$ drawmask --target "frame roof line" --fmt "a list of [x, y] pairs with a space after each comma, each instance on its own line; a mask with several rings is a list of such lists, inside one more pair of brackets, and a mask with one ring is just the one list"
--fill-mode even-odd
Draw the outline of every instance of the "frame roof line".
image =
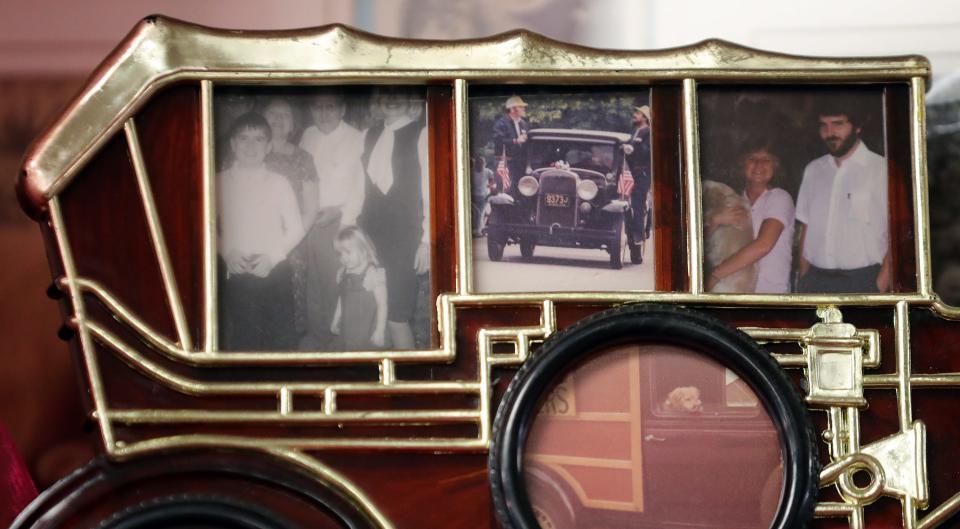
[[382, 37], [337, 24], [308, 29], [276, 31], [242, 31], [210, 28], [154, 14], [143, 19], [92, 74], [79, 94], [70, 102], [65, 112], [36, 140], [27, 153], [17, 183], [17, 194], [23, 208], [34, 218], [42, 218], [48, 200], [57, 194], [156, 89], [185, 78], [222, 77], [231, 73], [260, 78], [303, 78], [314, 72], [367, 72], [384, 77], [419, 71], [449, 78], [459, 72], [469, 72], [471, 77], [482, 76], [482, 72], [515, 72], [518, 78], [557, 70], [565, 78], [578, 74], [619, 76], [698, 77], [743, 81], [752, 78], [780, 81], [801, 80], [906, 80], [918, 76], [930, 78], [930, 63], [922, 56], [867, 58], [814, 58], [767, 52], [712, 38], [686, 47], [647, 51], [605, 50], [560, 42], [526, 30], [515, 30], [486, 38], [451, 41], [415, 40]]

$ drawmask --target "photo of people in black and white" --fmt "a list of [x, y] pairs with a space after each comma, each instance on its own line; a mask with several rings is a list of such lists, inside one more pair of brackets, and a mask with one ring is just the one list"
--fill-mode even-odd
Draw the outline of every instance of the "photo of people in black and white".
[[351, 87], [294, 88], [223, 87], [214, 96], [217, 173], [217, 212], [219, 327], [220, 349], [236, 351], [342, 351], [425, 349], [429, 343], [430, 311], [429, 168], [424, 90], [416, 87]]
[[569, 88], [543, 87], [482, 86], [472, 88], [469, 95], [471, 176], [471, 224], [473, 235], [474, 289], [481, 292], [653, 290], [654, 286], [654, 264], [651, 149], [651, 113], [648, 89], [612, 90], [586, 87]]
[[710, 292], [747, 293], [874, 293], [890, 290], [890, 256], [888, 195], [889, 169], [884, 153], [883, 94], [879, 89], [864, 88], [794, 89], [769, 87], [757, 90], [706, 88], [700, 92], [701, 150], [705, 289]]

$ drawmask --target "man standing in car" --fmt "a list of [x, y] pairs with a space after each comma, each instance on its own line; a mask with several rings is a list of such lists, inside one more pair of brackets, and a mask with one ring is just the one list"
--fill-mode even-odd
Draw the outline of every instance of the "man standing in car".
[[526, 173], [528, 164], [527, 143], [527, 133], [530, 127], [525, 117], [527, 104], [518, 96], [508, 98], [505, 105], [506, 113], [494, 123], [494, 142], [496, 155], [498, 159], [496, 186], [496, 193], [511, 192], [515, 187], [514, 183]]
[[888, 211], [888, 165], [884, 157], [869, 150], [860, 138], [864, 122], [859, 109], [860, 102], [848, 97], [834, 97], [823, 101], [818, 109], [819, 135], [829, 153], [810, 162], [805, 168], [797, 202], [796, 219], [802, 223], [798, 291], [818, 293], [857, 292], [886, 292], [890, 286], [889, 226]]

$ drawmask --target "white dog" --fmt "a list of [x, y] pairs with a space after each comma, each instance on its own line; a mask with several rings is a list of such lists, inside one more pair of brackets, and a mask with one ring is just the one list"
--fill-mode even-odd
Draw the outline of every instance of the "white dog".
[[664, 411], [683, 413], [692, 413], [702, 411], [703, 407], [700, 397], [700, 390], [694, 386], [682, 386], [671, 390], [663, 403], [662, 407]]
[[[705, 271], [707, 275], [718, 265], [754, 240], [752, 223], [748, 214], [743, 222], [736, 224], [716, 226], [712, 231], [707, 229], [710, 219], [720, 214], [742, 206], [748, 213], [750, 209], [749, 202], [727, 185], [715, 181], [703, 180], [702, 192], [704, 231]], [[752, 264], [718, 281], [710, 291], [715, 292], [738, 293], [751, 292], [755, 290], [757, 278], [756, 264]]]

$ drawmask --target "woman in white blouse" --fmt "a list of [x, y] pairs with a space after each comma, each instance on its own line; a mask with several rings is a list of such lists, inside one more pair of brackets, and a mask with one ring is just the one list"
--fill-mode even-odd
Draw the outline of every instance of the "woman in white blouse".
[[[780, 159], [767, 141], [748, 143], [739, 158], [739, 166], [744, 182], [743, 196], [750, 202], [750, 214], [753, 226], [754, 240], [714, 268], [707, 280], [706, 288], [708, 292], [719, 280], [756, 263], [758, 272], [758, 277], [754, 293], [786, 293], [790, 291], [790, 278], [795, 209], [793, 200], [789, 193], [774, 185], [780, 170]], [[736, 224], [747, 212], [742, 208], [737, 208], [707, 221], [713, 225]]]

